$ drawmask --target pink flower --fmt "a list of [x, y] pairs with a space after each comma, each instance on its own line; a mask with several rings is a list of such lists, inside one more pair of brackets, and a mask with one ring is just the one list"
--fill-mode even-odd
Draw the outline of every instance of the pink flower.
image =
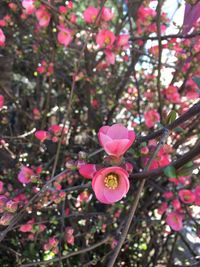
[[173, 196], [173, 192], [171, 191], [167, 191], [163, 193], [163, 197], [166, 199], [171, 199]]
[[33, 229], [33, 225], [30, 223], [26, 223], [28, 224], [24, 224], [20, 226], [19, 231], [26, 233], [24, 232], [31, 232]]
[[0, 27], [0, 47], [5, 45], [6, 38], [4, 34], [4, 33]]
[[84, 12], [83, 14], [85, 22], [90, 24], [95, 22], [97, 16], [99, 11], [100, 10], [92, 6], [89, 6]]
[[195, 195], [195, 205], [199, 205], [200, 207], [200, 186], [197, 186], [194, 191]]
[[32, 176], [34, 176], [35, 175], [32, 169], [29, 168], [25, 166], [22, 166], [20, 171], [18, 175], [18, 179], [21, 183], [26, 184], [30, 183], [31, 181]]
[[159, 206], [158, 210], [158, 214], [161, 215], [163, 215], [166, 211], [168, 207], [167, 203], [165, 202], [164, 202]]
[[102, 15], [101, 16], [102, 20], [107, 21], [113, 20], [112, 19], [114, 15], [110, 8], [104, 7], [102, 9]]
[[116, 41], [116, 45], [119, 47], [125, 47], [125, 49], [128, 45], [128, 43], [130, 36], [129, 34], [122, 34], [118, 36]]
[[47, 131], [40, 130], [35, 132], [35, 137], [42, 142], [44, 142], [49, 136], [49, 135]]
[[4, 96], [2, 95], [0, 95], [0, 110], [3, 108], [4, 104]]
[[177, 210], [181, 208], [181, 204], [179, 200], [178, 199], [174, 199], [172, 202], [172, 205], [175, 210]]
[[58, 27], [59, 31], [57, 38], [59, 43], [65, 46], [67, 46], [71, 43], [73, 39], [71, 34], [71, 30], [67, 28], [65, 28], [61, 26]]
[[185, 189], [181, 190], [180, 190], [178, 194], [182, 202], [188, 204], [192, 204], [195, 200], [195, 193], [192, 192], [192, 191]]
[[92, 181], [92, 187], [95, 193], [97, 199], [102, 203], [107, 204], [111, 204], [116, 202], [122, 199], [127, 193], [129, 189], [129, 181], [128, 177], [129, 175], [123, 168], [115, 166], [112, 167], [104, 168], [96, 172]]
[[148, 128], [152, 128], [156, 123], [160, 121], [160, 116], [158, 112], [154, 109], [153, 109], [151, 110], [150, 110], [144, 113], [145, 124]]
[[92, 179], [94, 175], [97, 171], [96, 169], [96, 165], [94, 164], [87, 164], [80, 166], [79, 171], [79, 173], [84, 177], [88, 179]]
[[176, 211], [168, 213], [166, 220], [166, 223], [175, 231], [180, 231], [183, 227], [182, 219], [182, 215], [181, 215], [177, 212]]
[[45, 7], [46, 6], [41, 6], [36, 12], [36, 16], [38, 20], [40, 26], [43, 27], [47, 27], [49, 24], [51, 17], [50, 13], [49, 13]]
[[25, 13], [29, 15], [34, 13], [35, 11], [34, 1], [35, 2], [34, 0], [23, 0], [22, 3], [23, 8], [25, 9]]
[[66, 227], [65, 232], [65, 234], [66, 242], [71, 245], [74, 245], [74, 237], [73, 232], [74, 234], [74, 229], [71, 227]]
[[110, 155], [118, 157], [122, 156], [130, 147], [134, 141], [136, 136], [134, 131], [130, 130], [130, 131], [125, 127], [121, 124], [115, 124], [111, 126], [105, 126], [101, 127], [98, 133], [98, 136], [100, 144], [104, 149], [108, 155]]
[[96, 38], [96, 42], [99, 46], [99, 47], [103, 48], [101, 47], [112, 47], [113, 44], [115, 40], [115, 36], [114, 33], [108, 30], [104, 29], [103, 29], [97, 34]]

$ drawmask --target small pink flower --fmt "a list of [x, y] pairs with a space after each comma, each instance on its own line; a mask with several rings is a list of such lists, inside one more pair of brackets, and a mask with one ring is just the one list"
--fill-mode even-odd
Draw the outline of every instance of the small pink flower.
[[154, 109], [150, 110], [144, 113], [144, 115], [145, 123], [148, 128], [152, 128], [156, 123], [160, 121], [160, 116], [158, 112]]
[[89, 24], [94, 23], [98, 14], [99, 11], [100, 10], [92, 6], [90, 6], [84, 11], [83, 15], [85, 22]]
[[116, 40], [116, 44], [118, 47], [122, 47], [126, 48], [128, 45], [128, 43], [130, 36], [129, 34], [122, 34], [118, 36]]
[[102, 203], [107, 204], [111, 204], [116, 202], [122, 199], [127, 193], [129, 189], [129, 181], [128, 177], [129, 175], [126, 170], [120, 167], [114, 166], [112, 167], [104, 168], [96, 172], [92, 181], [92, 187], [95, 193], [97, 199]]
[[6, 203], [6, 209], [7, 211], [12, 213], [16, 212], [16, 211], [18, 207], [18, 203], [14, 201], [10, 200]]
[[172, 202], [172, 205], [175, 210], [179, 210], [181, 208], [181, 204], [179, 200], [178, 199], [174, 199]]
[[181, 215], [177, 212], [176, 211], [168, 213], [166, 220], [166, 223], [175, 231], [180, 231], [183, 227], [182, 219], [182, 215]]
[[0, 47], [5, 45], [6, 38], [4, 34], [4, 33], [0, 27]]
[[23, 8], [25, 9], [25, 13], [28, 15], [33, 14], [35, 11], [36, 10], [34, 4], [35, 0], [23, 0], [22, 3]]
[[182, 202], [188, 204], [192, 204], [195, 200], [195, 193], [192, 192], [192, 191], [185, 189], [181, 190], [180, 190], [178, 194]]
[[4, 104], [4, 96], [2, 95], [0, 95], [0, 110], [3, 108]]
[[197, 186], [194, 191], [195, 195], [195, 205], [196, 205], [200, 206], [200, 186]]
[[102, 15], [101, 16], [102, 20], [107, 21], [113, 20], [112, 19], [114, 15], [110, 8], [104, 7], [102, 9]]
[[49, 136], [49, 135], [47, 131], [40, 130], [35, 132], [35, 137], [42, 142], [44, 142]]
[[66, 242], [71, 245], [74, 245], [74, 237], [73, 232], [74, 234], [74, 229], [71, 227], [66, 227], [65, 232], [65, 234]]
[[166, 211], [168, 207], [167, 203], [165, 202], [164, 202], [159, 206], [158, 210], [158, 214], [161, 215], [163, 215]]
[[29, 168], [25, 166], [22, 166], [20, 171], [18, 175], [18, 179], [21, 183], [26, 184], [30, 183], [31, 181], [32, 176], [36, 176], [35, 175], [32, 169]]
[[115, 124], [111, 126], [105, 126], [101, 127], [98, 133], [98, 136], [100, 144], [104, 149], [108, 155], [110, 155], [118, 157], [122, 156], [130, 147], [134, 141], [136, 136], [134, 131], [130, 130], [129, 130], [121, 124]]
[[166, 199], [171, 199], [173, 196], [173, 192], [169, 191], [167, 191], [163, 193], [163, 197]]
[[58, 38], [58, 42], [66, 47], [72, 42], [73, 38], [71, 32], [71, 30], [70, 29], [59, 26], [59, 28], [58, 26], [59, 32], [57, 38]]
[[86, 164], [81, 166], [80, 165], [79, 172], [83, 177], [84, 177], [88, 179], [92, 179], [94, 175], [97, 171], [96, 166], [95, 164]]
[[38, 20], [40, 27], [47, 27], [49, 24], [51, 17], [50, 13], [47, 10], [45, 6], [41, 6], [36, 12], [36, 16]]
[[96, 42], [99, 46], [100, 48], [105, 47], [112, 47], [113, 44], [115, 40], [115, 36], [113, 32], [109, 30], [103, 29], [101, 30], [100, 30], [96, 37]]
[[28, 224], [24, 224], [20, 226], [19, 231], [26, 233], [27, 232], [31, 232], [33, 229], [33, 225], [30, 223], [26, 223]]

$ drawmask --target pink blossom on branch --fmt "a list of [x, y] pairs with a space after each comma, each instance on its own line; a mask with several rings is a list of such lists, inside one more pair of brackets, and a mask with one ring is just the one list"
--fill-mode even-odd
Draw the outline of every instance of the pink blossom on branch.
[[100, 144], [104, 149], [108, 155], [113, 155], [111, 156], [119, 157], [121, 156], [130, 148], [134, 141], [136, 136], [134, 131], [133, 130], [129, 130], [121, 124], [115, 124], [111, 126], [105, 126], [101, 127], [98, 133], [98, 136]]
[[35, 174], [32, 169], [25, 166], [22, 166], [20, 171], [18, 175], [18, 178], [19, 182], [24, 183], [22, 184], [27, 184], [31, 182], [31, 179], [34, 175], [35, 177]]
[[116, 38], [113, 32], [109, 30], [103, 29], [101, 30], [100, 30], [96, 37], [96, 42], [99, 46], [101, 48], [105, 47], [110, 48], [111, 48], [114, 43]]
[[3, 108], [4, 104], [4, 96], [2, 95], [0, 95], [0, 110]]
[[29, 15], [33, 14], [36, 10], [34, 4], [35, 0], [23, 0], [22, 3], [23, 8], [25, 9], [25, 13], [28, 15]]
[[92, 181], [92, 187], [95, 193], [97, 199], [102, 203], [107, 204], [111, 204], [116, 202], [122, 199], [127, 193], [129, 189], [129, 178], [128, 180], [129, 175], [127, 171], [122, 168], [117, 166], [113, 166], [113, 167], [104, 168], [96, 172]]
[[40, 130], [35, 132], [35, 137], [42, 142], [44, 142], [47, 138], [48, 140], [49, 135], [47, 131]]
[[179, 197], [183, 203], [188, 204], [192, 204], [195, 200], [195, 193], [192, 192], [192, 191], [185, 189], [181, 189], [183, 190], [180, 190], [178, 194], [179, 196]]
[[51, 17], [50, 13], [47, 10], [45, 6], [41, 6], [36, 12], [36, 17], [41, 28], [42, 27], [47, 27], [49, 24]]
[[171, 212], [167, 214], [166, 223], [175, 231], [179, 231], [183, 228], [183, 224], [182, 219], [183, 219], [181, 214], [175, 211], [173, 212]]
[[155, 124], [160, 121], [160, 116], [158, 112], [154, 109], [150, 110], [144, 113], [145, 125], [149, 128], [155, 127], [154, 126]]
[[5, 45], [6, 38], [4, 34], [4, 33], [0, 27], [0, 47]]
[[86, 23], [90, 24], [94, 23], [97, 17], [99, 10], [99, 9], [92, 6], [90, 6], [84, 11], [83, 16]]
[[71, 32], [71, 30], [62, 26], [58, 26], [59, 32], [57, 38], [59, 43], [65, 46], [66, 47], [72, 42], [73, 38]]
[[97, 171], [96, 166], [95, 164], [86, 164], [81, 166], [80, 165], [79, 172], [83, 177], [84, 177], [88, 179], [92, 179], [94, 175]]

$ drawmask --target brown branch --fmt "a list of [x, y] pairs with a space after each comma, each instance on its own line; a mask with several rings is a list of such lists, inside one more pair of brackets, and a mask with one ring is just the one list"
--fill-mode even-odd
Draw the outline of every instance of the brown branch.
[[[104, 244], [109, 242], [110, 240], [110, 236], [107, 236], [106, 238], [95, 244], [86, 248], [81, 249], [81, 250], [69, 253], [66, 255], [61, 257], [62, 260], [66, 259], [70, 257], [85, 253], [95, 249], [96, 248]], [[50, 260], [37, 262], [27, 263], [29, 264], [23, 264], [18, 267], [29, 267], [36, 266], [47, 265], [54, 262], [58, 262], [59, 260], [59, 258], [57, 257]]]
[[[188, 39], [190, 39], [196, 37], [200, 35], [200, 32], [193, 32], [195, 33], [187, 34], [173, 34], [161, 36], [161, 40], [165, 40], [173, 38]], [[131, 38], [132, 41], [143, 40], [157, 40], [159, 39], [158, 36], [152, 36], [154, 37], [148, 36], [140, 36], [142, 37], [137, 37]]]
[[[107, 266], [108, 267], [113, 267], [119, 254], [127, 235], [133, 219], [137, 208], [139, 203], [139, 200], [145, 184], [145, 179], [142, 179], [141, 183], [140, 184], [134, 200], [130, 209], [129, 215], [125, 224], [124, 229], [121, 235], [121, 237], [115, 250]], [[145, 168], [145, 170], [149, 171], [148, 170], [150, 167], [153, 160], [156, 156], [160, 149], [164, 144], [169, 134], [169, 132], [167, 129], [163, 134], [163, 135], [160, 141], [155, 150], [151, 156]]]
[[[192, 160], [196, 157], [200, 155], [200, 142], [198, 142], [197, 145], [188, 152], [184, 154], [184, 155], [168, 166], [171, 166], [176, 167], [174, 168], [178, 169], [187, 163]], [[164, 170], [167, 166], [166, 167], [160, 168], [150, 171], [144, 171], [140, 173], [133, 173], [135, 174], [131, 175], [131, 178], [136, 179], [149, 179], [153, 177], [155, 178], [159, 176], [164, 174]]]
[[170, 124], [161, 129], [150, 134], [146, 136], [141, 136], [137, 137], [136, 142], [135, 144], [137, 145], [142, 142], [146, 142], [150, 140], [158, 137], [162, 135], [165, 129], [172, 130], [183, 123], [190, 119], [196, 115], [200, 113], [200, 102], [198, 102], [198, 103], [194, 105], [186, 112], [173, 122]]

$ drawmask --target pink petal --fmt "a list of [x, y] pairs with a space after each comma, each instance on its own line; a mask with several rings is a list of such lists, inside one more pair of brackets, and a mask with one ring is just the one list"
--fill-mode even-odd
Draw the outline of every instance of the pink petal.
[[107, 135], [101, 132], [99, 132], [98, 135], [98, 137], [100, 145], [104, 147], [106, 143], [112, 141], [112, 139]]
[[107, 134], [110, 138], [115, 139], [127, 139], [128, 137], [128, 131], [126, 127], [125, 127], [121, 124], [115, 124], [113, 125], [108, 129]]
[[96, 165], [94, 164], [84, 164], [86, 165], [82, 165], [79, 169], [79, 173], [84, 177], [90, 179], [92, 179], [96, 172], [97, 172], [96, 167]]
[[119, 140], [114, 140], [110, 142], [107, 142], [104, 146], [105, 151], [110, 155], [112, 155], [118, 157], [124, 154], [129, 147], [131, 146], [129, 146], [130, 142], [129, 139], [121, 139]]
[[122, 199], [125, 195], [127, 192], [127, 185], [126, 181], [122, 178], [123, 179], [120, 179], [118, 187], [115, 189], [110, 189], [106, 187], [104, 187], [104, 189], [103, 193], [107, 201], [113, 203], [118, 201]]
[[100, 176], [102, 175], [98, 175], [94, 177], [92, 181], [92, 187], [95, 193], [96, 198], [102, 203], [107, 204], [111, 204], [105, 197], [103, 193], [103, 190], [105, 186], [104, 183], [104, 177]]

